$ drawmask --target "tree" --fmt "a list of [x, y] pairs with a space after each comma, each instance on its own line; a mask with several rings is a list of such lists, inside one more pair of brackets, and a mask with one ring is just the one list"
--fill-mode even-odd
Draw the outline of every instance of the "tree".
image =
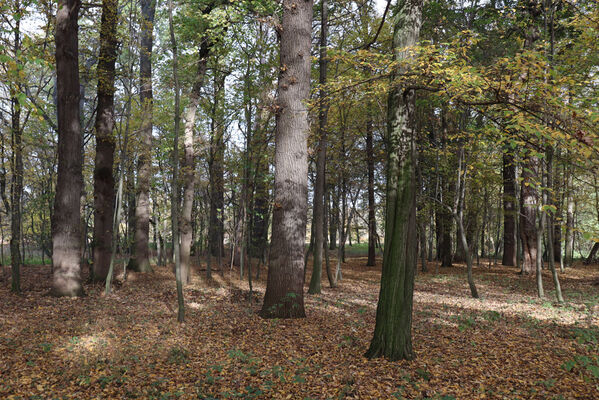
[[[308, 293], [313, 294], [321, 293], [322, 258], [324, 247], [324, 204], [326, 147], [326, 136], [327, 106], [325, 102], [326, 94], [324, 87], [326, 83], [327, 73], [327, 44], [328, 6], [326, 0], [321, 0], [321, 25], [319, 57], [319, 82], [321, 86], [319, 94], [320, 99], [319, 110], [319, 124], [318, 131], [319, 139], [316, 166], [316, 179], [314, 189], [313, 208], [314, 244], [313, 269]], [[331, 287], [335, 285], [334, 280], [330, 282]]]
[[504, 224], [504, 233], [503, 238], [504, 248], [502, 264], [508, 266], [515, 266], [517, 254], [516, 219], [516, 167], [513, 155], [506, 150], [503, 155], [502, 159], [503, 163], [503, 202]]
[[310, 56], [313, 4], [312, 0], [284, 0], [282, 22], [280, 32], [280, 69], [278, 87], [275, 147], [275, 171], [272, 237], [266, 290], [261, 315], [268, 318], [292, 318], [305, 316], [303, 293], [304, 262], [304, 251], [307, 211], [308, 169], [307, 136], [309, 131], [308, 116], [305, 101], [309, 98], [310, 82]]
[[80, 253], [81, 244], [80, 225], [80, 195], [83, 184], [81, 143], [82, 139], [79, 112], [80, 89], [79, 85], [78, 42], [78, 15], [81, 4], [80, 0], [60, 0], [57, 8], [55, 37], [56, 47], [56, 70], [58, 137], [58, 169], [52, 228], [52, 241], [53, 285], [51, 293], [57, 296], [79, 296], [83, 294], [81, 282]]
[[[20, 280], [22, 260], [20, 250], [20, 243], [22, 234], [21, 230], [23, 185], [23, 131], [21, 121], [21, 103], [18, 97], [21, 95], [19, 82], [20, 72], [20, 67], [16, 63], [13, 80], [10, 87], [11, 117], [11, 139], [13, 154], [11, 165], [12, 172], [11, 183], [11, 198], [10, 202], [11, 218], [11, 238], [10, 242], [11, 260], [11, 273], [12, 277], [11, 286], [12, 291], [18, 293], [21, 291]], [[14, 12], [15, 18], [13, 32], [13, 55], [18, 61], [21, 51], [21, 37], [20, 22], [22, 10], [20, 1], [16, 0]]]
[[[366, 358], [385, 357], [391, 360], [406, 359], [413, 359], [411, 328], [414, 284], [414, 277], [416, 266], [416, 213], [414, 111], [415, 93], [412, 88], [398, 87], [390, 93], [388, 108], [387, 149], [387, 184], [386, 195], [385, 240], [380, 292], [377, 306], [375, 330]], [[398, 61], [409, 59], [411, 55], [409, 48], [417, 43], [421, 26], [422, 0], [399, 0], [395, 7], [393, 25], [394, 29], [393, 40], [394, 58]]]
[[184, 322], [185, 316], [183, 292], [182, 288], [183, 284], [181, 270], [179, 242], [179, 194], [178, 178], [179, 151], [178, 147], [180, 124], [180, 88], [178, 74], [178, 51], [173, 22], [173, 0], [168, 0], [168, 14], [169, 30], [173, 60], [173, 79], [175, 88], [174, 131], [174, 139], [172, 157], [173, 166], [172, 181], [171, 215], [172, 219], [173, 248], [175, 259], [175, 267], [176, 285], [178, 304], [178, 309], [177, 318], [178, 322]]
[[156, 4], [156, 0], [141, 0], [141, 22], [140, 77], [140, 101], [142, 110], [138, 161], [137, 166], [138, 170], [135, 205], [135, 219], [134, 248], [129, 265], [130, 269], [141, 272], [147, 272], [151, 270], [149, 258], [149, 236], [150, 206], [149, 195], [152, 170], [151, 160], [152, 142], [153, 114], [152, 71], [153, 32]]
[[97, 71], [98, 76], [97, 93], [98, 100], [95, 125], [96, 143], [96, 151], [94, 167], [94, 244], [93, 267], [93, 280], [106, 280], [111, 260], [115, 195], [115, 183], [113, 171], [115, 144], [113, 132], [115, 122], [114, 117], [114, 107], [116, 48], [117, 42], [116, 29], [118, 20], [117, 9], [118, 0], [107, 0], [102, 2], [102, 13], [100, 31], [100, 50]]

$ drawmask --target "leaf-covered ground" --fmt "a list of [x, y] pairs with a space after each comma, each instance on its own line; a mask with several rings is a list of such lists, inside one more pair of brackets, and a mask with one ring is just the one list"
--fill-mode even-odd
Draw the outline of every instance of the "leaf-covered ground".
[[474, 270], [482, 300], [470, 300], [463, 267], [447, 269], [419, 274], [416, 281], [413, 340], [417, 359], [411, 362], [368, 361], [364, 357], [373, 329], [381, 266], [366, 268], [364, 258], [350, 258], [344, 266], [344, 279], [336, 289], [323, 288], [323, 295], [306, 296], [307, 318], [299, 320], [265, 320], [256, 315], [264, 288], [264, 279], [253, 283], [258, 293], [249, 307], [247, 283], [238, 280], [238, 271], [227, 271], [207, 283], [199, 271], [185, 290], [186, 323], [177, 324], [174, 279], [170, 268], [157, 268], [151, 274], [133, 274], [108, 297], [102, 296], [100, 285], [86, 285], [87, 296], [79, 299], [61, 299], [45, 296], [51, 280], [49, 267], [24, 267], [23, 296], [10, 294], [7, 267], [0, 283], [0, 399], [224, 399], [228, 398], [327, 399], [469, 399], [482, 398], [595, 399], [599, 397], [599, 287], [593, 285], [599, 276], [599, 266], [577, 266], [561, 276], [567, 305], [555, 304], [549, 273], [545, 277], [546, 299], [536, 298], [534, 278], [518, 276], [512, 268], [480, 266]]

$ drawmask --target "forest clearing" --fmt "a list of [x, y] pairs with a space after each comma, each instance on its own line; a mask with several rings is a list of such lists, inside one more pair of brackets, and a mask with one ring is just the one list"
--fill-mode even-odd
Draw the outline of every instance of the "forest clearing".
[[338, 287], [306, 298], [306, 319], [263, 319], [257, 314], [266, 281], [255, 280], [254, 302], [250, 308], [247, 281], [240, 281], [238, 271], [225, 268], [224, 276], [217, 272], [208, 285], [203, 274], [196, 274], [185, 290], [186, 323], [176, 323], [175, 287], [170, 268], [162, 267], [149, 274], [133, 274], [107, 298], [99, 285], [86, 285], [87, 296], [78, 300], [46, 297], [50, 267], [29, 266], [24, 269], [25, 297], [14, 296], [2, 284], [0, 292], [3, 313], [0, 322], [0, 397], [10, 399], [118, 399], [133, 398], [156, 399], [487, 399], [596, 399], [599, 382], [599, 296], [596, 284], [599, 278], [598, 266], [575, 265], [562, 275], [562, 288], [569, 301], [561, 305], [549, 299], [536, 299], [533, 282], [517, 274], [514, 268], [482, 264], [475, 268], [482, 299], [470, 299], [463, 264], [417, 275], [414, 297], [414, 335], [416, 359], [411, 362], [391, 362], [381, 359], [369, 361], [364, 357], [374, 325], [380, 267], [365, 267], [366, 257], [351, 257], [344, 266], [344, 278]]

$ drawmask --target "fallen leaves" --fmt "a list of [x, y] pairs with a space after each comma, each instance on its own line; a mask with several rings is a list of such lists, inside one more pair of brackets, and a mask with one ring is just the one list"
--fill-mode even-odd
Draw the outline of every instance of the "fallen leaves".
[[[228, 272], [208, 284], [197, 275], [186, 289], [187, 323], [178, 325], [175, 317], [176, 303], [173, 277], [168, 267], [149, 274], [138, 274], [107, 297], [101, 297], [101, 286], [86, 286], [88, 296], [74, 301], [43, 296], [51, 280], [46, 267], [24, 267], [24, 296], [12, 295], [5, 281], [0, 288], [0, 398], [54, 398], [77, 399], [124, 398], [161, 399], [222, 399], [227, 398], [264, 399], [394, 399], [559, 398], [595, 398], [599, 379], [595, 379], [599, 316], [594, 311], [599, 299], [590, 283], [599, 276], [596, 267], [577, 267], [562, 274], [562, 285], [569, 303], [562, 306], [534, 296], [534, 280], [517, 276], [512, 268], [475, 268], [475, 276], [484, 300], [470, 300], [462, 266], [442, 271], [441, 275], [419, 274], [416, 283], [413, 338], [417, 359], [411, 362], [390, 362], [383, 359], [367, 360], [362, 356], [368, 346], [374, 325], [380, 268], [365, 268], [363, 259], [348, 259], [340, 286], [306, 298], [307, 318], [295, 320], [264, 320], [257, 315], [260, 304], [249, 306], [248, 285], [238, 280], [238, 271]], [[261, 300], [265, 282], [257, 281], [253, 298]]]

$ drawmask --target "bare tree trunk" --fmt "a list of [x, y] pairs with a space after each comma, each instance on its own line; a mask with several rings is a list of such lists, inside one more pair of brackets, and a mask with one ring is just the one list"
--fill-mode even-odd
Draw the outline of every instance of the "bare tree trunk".
[[200, 45], [198, 55], [198, 65], [194, 84], [189, 97], [189, 102], [185, 115], [184, 148], [184, 162], [182, 166], [182, 170], [184, 177], [183, 200], [181, 215], [180, 235], [181, 241], [180, 257], [181, 265], [181, 278], [183, 284], [189, 284], [191, 273], [190, 258], [192, 242], [192, 220], [193, 198], [195, 190], [195, 150], [194, 129], [197, 110], [206, 73], [208, 57], [211, 49], [211, 45], [207, 38], [203, 38]]
[[142, 17], [141, 21], [140, 76], [140, 100], [142, 111], [140, 131], [141, 136], [139, 145], [137, 186], [136, 191], [135, 226], [135, 240], [134, 253], [130, 259], [129, 268], [136, 271], [143, 272], [151, 271], [149, 256], [149, 233], [150, 203], [149, 198], [152, 169], [151, 153], [152, 149], [153, 107], [152, 78], [152, 69], [151, 60], [153, 48], [153, 30], [156, 4], [156, 0], [140, 0]]
[[[554, 222], [553, 214], [547, 214], [546, 218], [548, 219], [547, 239], [548, 259], [550, 270], [552, 274], [552, 277], [555, 288], [557, 301], [560, 303], [564, 302], [558, 275], [555, 266], [554, 241], [553, 242]], [[547, 146], [546, 155], [547, 153], [546, 164], [546, 188], [553, 188], [553, 149], [551, 146]], [[552, 193], [548, 193], [548, 190], [544, 190], [544, 202], [551, 204], [556, 203]]]
[[[332, 288], [336, 287], [336, 282], [331, 269], [329, 251], [327, 229], [328, 231], [329, 217], [329, 213], [330, 209], [328, 200], [326, 200], [326, 205], [324, 211], [324, 216], [323, 221], [324, 225], [323, 229], [325, 234], [323, 235], [324, 241], [324, 248], [326, 271], [327, 277], [329, 282], [329, 286]], [[324, 198], [328, 199], [329, 196], [328, 191], [328, 186], [325, 182], [325, 194]]]
[[[10, 203], [11, 221], [11, 238], [10, 242], [11, 264], [11, 292], [20, 293], [21, 267], [23, 263], [21, 256], [19, 243], [21, 236], [21, 207], [23, 192], [23, 152], [21, 118], [21, 106], [17, 97], [19, 89], [18, 83], [12, 83], [10, 86], [11, 94], [11, 143], [13, 152], [11, 166], [11, 199]], [[14, 29], [13, 56], [18, 60], [21, 47], [20, 19], [16, 19]], [[20, 1], [15, 1], [15, 15], [22, 13]], [[3, 242], [0, 242], [0, 246], [3, 246]]]
[[56, 30], [55, 34], [56, 48], [58, 137], [58, 169], [52, 230], [53, 252], [52, 256], [53, 270], [53, 285], [51, 293], [57, 296], [83, 296], [83, 288], [81, 284], [80, 251], [81, 247], [80, 224], [80, 195], [83, 184], [81, 150], [82, 137], [79, 115], [79, 98], [80, 94], [78, 52], [78, 13], [81, 4], [79, 0], [59, 0], [56, 18]]
[[538, 192], [535, 186], [534, 180], [538, 172], [538, 162], [537, 157], [527, 156], [522, 169], [521, 200], [520, 201], [521, 205], [520, 218], [520, 233], [523, 247], [524, 257], [522, 268], [522, 274], [532, 274], [536, 265], [538, 254], [537, 231], [536, 226], [537, 214]]
[[221, 116], [223, 112], [225, 89], [225, 74], [217, 72], [214, 77], [214, 101], [212, 110], [211, 133], [212, 133], [210, 151], [209, 169], [210, 179], [210, 214], [209, 237], [211, 255], [218, 257], [223, 248], [222, 244], [223, 240], [224, 227], [222, 219], [220, 215], [224, 206], [224, 173], [223, 169], [224, 155], [224, 128]]
[[261, 314], [265, 317], [286, 318], [305, 317], [303, 293], [303, 254], [306, 234], [308, 169], [307, 138], [309, 130], [308, 117], [305, 101], [309, 98], [310, 84], [310, 56], [313, 1], [283, 0], [282, 28], [280, 32], [280, 72], [278, 86], [278, 105], [279, 109], [276, 122], [274, 203], [273, 212], [272, 235], [271, 248], [266, 291]]
[[[367, 157], [368, 179], [368, 253], [367, 266], [374, 266], [376, 257], [376, 224], [374, 182], [374, 171], [375, 167], [374, 158], [372, 119], [370, 111], [367, 116], [366, 131], [366, 149]], [[420, 242], [424, 244], [426, 240]]]
[[324, 196], [326, 167], [325, 169], [327, 138], [326, 126], [327, 120], [327, 104], [325, 103], [327, 94], [324, 86], [327, 81], [327, 67], [328, 63], [327, 54], [328, 16], [328, 7], [327, 0], [321, 0], [321, 22], [319, 72], [319, 83], [321, 87], [319, 95], [319, 140], [316, 167], [316, 177], [313, 202], [313, 220], [314, 244], [313, 267], [311, 279], [308, 292], [310, 294], [317, 294], [321, 293], [322, 259], [323, 254], [324, 228]]
[[107, 0], [102, 2], [102, 12], [100, 32], [100, 51], [97, 70], [98, 77], [97, 92], [98, 101], [95, 125], [96, 139], [96, 151], [94, 167], [94, 229], [93, 278], [103, 282], [107, 276], [111, 261], [115, 196], [115, 184], [113, 172], [115, 141], [113, 133], [115, 123], [114, 118], [114, 105], [116, 49], [117, 42], [116, 31], [118, 18], [117, 11], [117, 0]]
[[179, 237], [179, 212], [178, 208], [180, 203], [179, 195], [178, 176], [178, 168], [179, 160], [178, 147], [180, 124], [180, 89], [178, 75], [178, 52], [173, 23], [173, 0], [168, 0], [168, 11], [169, 29], [173, 58], [173, 78], [175, 89], [174, 132], [174, 138], [172, 158], [173, 166], [171, 208], [173, 245], [173, 252], [175, 260], [176, 290], [177, 290], [178, 310], [177, 318], [178, 322], [184, 322], [185, 314], [183, 292], [183, 283], [180, 258]]
[[337, 187], [334, 184], [332, 190], [333, 191], [329, 190], [330, 195], [332, 204], [331, 211], [329, 214], [329, 233], [330, 239], [329, 250], [336, 250], [337, 241], [337, 233], [339, 221], [339, 192]]
[[[414, 91], [398, 87], [390, 94], [388, 110], [388, 144], [386, 218], [385, 229], [385, 241], [380, 293], [377, 308], [375, 329], [366, 358], [384, 357], [393, 360], [414, 358], [411, 333], [414, 281], [416, 265], [416, 210], [414, 122]], [[405, 48], [417, 44], [421, 22], [422, 0], [400, 0], [395, 7], [393, 45], [396, 60], [400, 61], [410, 56]]]
[[505, 150], [503, 154], [503, 208], [504, 226], [503, 239], [504, 247], [502, 264], [508, 266], [516, 266], [516, 243], [515, 220], [516, 216], [515, 211], [516, 207], [515, 178], [515, 161], [512, 154]]
[[566, 219], [565, 240], [564, 259], [566, 268], [567, 267], [571, 266], [573, 261], [574, 241], [574, 216], [575, 204], [573, 196], [573, 188], [571, 182], [571, 172], [569, 167], [566, 177]]

